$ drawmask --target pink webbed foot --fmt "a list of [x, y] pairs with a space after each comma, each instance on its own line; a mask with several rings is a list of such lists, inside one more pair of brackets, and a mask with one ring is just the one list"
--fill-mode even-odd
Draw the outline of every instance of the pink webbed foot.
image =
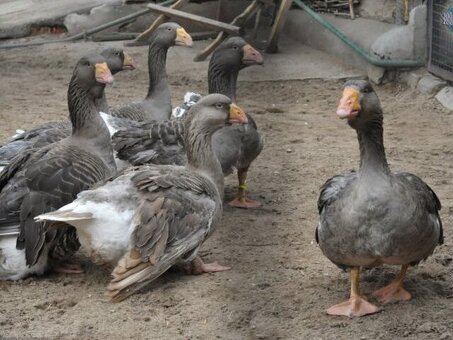
[[188, 274], [197, 275], [204, 273], [210, 273], [226, 271], [231, 270], [231, 267], [224, 266], [219, 264], [218, 262], [208, 263], [204, 263], [202, 259], [198, 256], [196, 258], [189, 263], [185, 265], [185, 269]]
[[398, 302], [403, 301], [407, 301], [411, 299], [411, 295], [400, 283], [394, 282], [374, 292], [373, 294], [380, 302], [385, 304]]
[[248, 209], [258, 208], [261, 207], [261, 203], [258, 201], [245, 197], [236, 197], [236, 198], [229, 202], [228, 204], [231, 206], [239, 208]]
[[80, 274], [85, 272], [80, 264], [63, 262], [58, 264], [53, 268], [53, 271], [57, 273], [74, 274]]
[[327, 314], [332, 315], [352, 317], [358, 317], [362, 316], [376, 313], [380, 311], [380, 308], [372, 304], [366, 300], [362, 297], [359, 296], [355, 296], [350, 298], [350, 299], [346, 301], [333, 306], [327, 309]]

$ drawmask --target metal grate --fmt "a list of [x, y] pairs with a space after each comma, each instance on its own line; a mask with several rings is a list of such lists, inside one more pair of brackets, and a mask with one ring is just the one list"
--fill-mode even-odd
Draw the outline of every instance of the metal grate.
[[430, 0], [428, 3], [429, 46], [429, 54], [428, 69], [433, 73], [447, 80], [453, 81], [453, 0]]

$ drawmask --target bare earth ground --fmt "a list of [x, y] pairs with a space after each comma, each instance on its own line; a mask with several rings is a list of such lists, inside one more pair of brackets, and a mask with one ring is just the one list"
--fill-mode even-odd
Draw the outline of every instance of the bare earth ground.
[[[349, 293], [349, 278], [325, 258], [314, 241], [314, 229], [318, 218], [316, 204], [318, 189], [327, 178], [358, 166], [358, 150], [355, 132], [334, 116], [335, 107], [341, 93], [342, 81], [307, 80], [303, 81], [241, 82], [238, 91], [239, 103], [254, 116], [266, 139], [265, 150], [249, 171], [249, 190], [265, 204], [260, 210], [248, 211], [226, 207], [223, 222], [202, 248], [202, 254], [207, 261], [215, 260], [233, 267], [231, 271], [212, 275], [186, 276], [176, 270], [166, 274], [142, 292], [119, 304], [111, 304], [102, 296], [109, 279], [109, 271], [92, 266], [82, 257], [86, 270], [84, 275], [54, 275], [15, 282], [0, 283], [0, 337], [38, 337], [68, 339], [121, 339], [125, 338], [174, 339], [446, 339], [452, 339], [453, 297], [452, 255], [453, 251], [453, 118], [436, 101], [395, 85], [387, 85], [376, 88], [385, 111], [385, 135], [388, 157], [393, 169], [411, 171], [425, 179], [437, 192], [443, 204], [442, 215], [445, 231], [445, 242], [428, 260], [409, 272], [406, 284], [414, 299], [408, 302], [386, 306], [381, 313], [359, 319], [329, 317], [323, 312], [326, 308], [347, 298]], [[0, 139], [5, 140], [17, 127], [28, 128], [48, 120], [66, 118], [66, 88], [73, 66], [79, 56], [91, 51], [92, 45], [82, 44], [58, 45], [0, 52]], [[107, 92], [111, 105], [142, 97], [146, 91], [147, 78], [144, 48], [134, 48], [132, 54], [142, 67], [138, 70], [117, 75], [115, 84]], [[366, 294], [388, 283], [398, 271], [394, 266], [365, 271], [361, 286]], [[206, 92], [206, 84], [173, 71], [169, 77], [176, 105], [187, 90]], [[234, 194], [236, 179], [231, 175], [227, 180], [228, 196]]]

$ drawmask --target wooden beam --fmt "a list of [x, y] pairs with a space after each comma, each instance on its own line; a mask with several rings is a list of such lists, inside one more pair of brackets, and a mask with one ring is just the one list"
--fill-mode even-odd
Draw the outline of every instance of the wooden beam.
[[[133, 41], [124, 43], [125, 46], [137, 46], [148, 45], [150, 37], [157, 27], [169, 19], [164, 15], [159, 15], [147, 30], [146, 30], [136, 37]], [[179, 0], [169, 7], [171, 8], [176, 9], [177, 9], [181, 7], [186, 4], [189, 0]]]
[[[204, 49], [195, 56], [194, 59], [195, 62], [204, 61], [209, 55], [209, 54], [213, 52], [217, 46], [221, 44], [228, 36], [227, 32], [222, 31], [218, 35], [215, 40]], [[243, 12], [233, 19], [231, 23], [232, 25], [236, 25], [243, 26], [248, 17], [255, 13], [259, 5], [258, 0], [254, 0]]]
[[281, 0], [280, 7], [273, 26], [269, 39], [268, 46], [265, 52], [272, 53], [278, 53], [278, 44], [277, 46], [279, 34], [284, 24], [285, 18], [286, 20], [286, 15], [292, 4], [293, 0]]
[[354, 8], [353, 0], [349, 0], [349, 7], [351, 20], [352, 18], [353, 20], [355, 19], [355, 15]]
[[153, 4], [148, 4], [147, 7], [154, 12], [162, 14], [166, 16], [171, 17], [183, 19], [195, 22], [200, 24], [203, 26], [220, 31], [223, 31], [233, 35], [238, 35], [240, 32], [240, 27], [225, 23], [214, 20], [197, 15], [170, 8], [168, 8]]

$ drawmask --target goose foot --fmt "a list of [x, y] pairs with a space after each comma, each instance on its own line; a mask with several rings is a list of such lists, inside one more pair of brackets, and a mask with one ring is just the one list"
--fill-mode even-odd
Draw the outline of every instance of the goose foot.
[[237, 197], [228, 203], [231, 206], [239, 208], [250, 209], [262, 207], [260, 202], [246, 197], [241, 197], [239, 196]]
[[248, 209], [261, 207], [261, 203], [252, 199], [246, 197], [246, 188], [247, 190], [246, 181], [248, 168], [246, 169], [238, 169], [238, 183], [239, 181], [238, 191], [235, 199], [228, 203], [229, 205], [234, 207]]
[[360, 296], [353, 296], [348, 300], [333, 306], [327, 309], [327, 314], [332, 315], [352, 317], [358, 317], [362, 316], [376, 313], [380, 311], [380, 308], [372, 304], [362, 297]]
[[202, 259], [198, 256], [193, 260], [184, 266], [184, 268], [187, 274], [197, 275], [205, 273], [210, 273], [226, 271], [231, 270], [231, 267], [224, 266], [219, 264], [218, 262], [208, 263], [204, 263]]
[[373, 294], [380, 302], [384, 304], [393, 303], [401, 301], [407, 301], [411, 299], [411, 294], [401, 285], [397, 282], [393, 282], [388, 285], [374, 292]]
[[407, 265], [403, 265], [398, 276], [397, 276], [395, 280], [388, 285], [374, 292], [373, 294], [380, 302], [385, 304], [389, 303], [393, 303], [401, 301], [407, 301], [411, 299], [411, 294], [403, 287], [403, 283], [408, 267]]
[[79, 274], [84, 273], [84, 269], [83, 271], [81, 264], [62, 262], [64, 263], [60, 263], [53, 268], [53, 271], [57, 273], [74, 274]]

